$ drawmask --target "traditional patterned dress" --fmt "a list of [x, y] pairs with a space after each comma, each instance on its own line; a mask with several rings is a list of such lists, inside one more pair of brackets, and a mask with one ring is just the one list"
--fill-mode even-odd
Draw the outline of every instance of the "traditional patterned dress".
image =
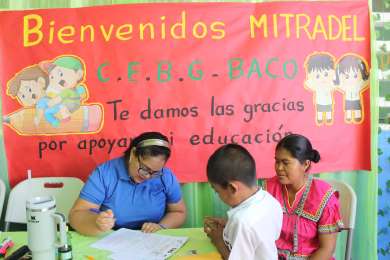
[[310, 175], [307, 182], [297, 193], [294, 202], [290, 206], [287, 190], [285, 185], [280, 184], [277, 177], [270, 178], [264, 182], [265, 189], [275, 197], [281, 204], [283, 211], [283, 222], [281, 234], [276, 243], [278, 249], [279, 259], [294, 260], [306, 259], [319, 248], [319, 243], [318, 234], [322, 234], [339, 232], [343, 225], [341, 219], [339, 208], [338, 195], [328, 183], [317, 179], [313, 179]]

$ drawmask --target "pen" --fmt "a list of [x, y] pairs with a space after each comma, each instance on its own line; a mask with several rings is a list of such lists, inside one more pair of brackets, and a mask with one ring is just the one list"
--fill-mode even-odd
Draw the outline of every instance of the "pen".
[[100, 212], [100, 209], [96, 208], [89, 208], [89, 211], [96, 214], [100, 214], [101, 210]]

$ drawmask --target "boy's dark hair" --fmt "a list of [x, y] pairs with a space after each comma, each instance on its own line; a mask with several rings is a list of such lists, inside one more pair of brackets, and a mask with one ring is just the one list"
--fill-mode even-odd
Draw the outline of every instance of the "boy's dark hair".
[[243, 147], [237, 144], [227, 144], [217, 149], [210, 157], [207, 164], [207, 176], [209, 181], [213, 183], [217, 184], [226, 189], [230, 181], [238, 181], [244, 183], [247, 187], [252, 187], [256, 185], [256, 168], [255, 161], [249, 152]]
[[329, 70], [334, 68], [334, 62], [331, 56], [325, 53], [321, 53], [313, 55], [308, 59], [307, 66], [307, 71], [310, 72], [314, 71], [315, 70], [321, 70], [321, 71], [326, 69]]
[[153, 157], [161, 155], [165, 156], [167, 162], [168, 158], [169, 160], [170, 154], [171, 152], [169, 147], [164, 146], [160, 145], [154, 145], [140, 146], [141, 143], [146, 140], [162, 140], [168, 143], [169, 143], [168, 138], [164, 135], [158, 132], [144, 132], [138, 136], [133, 139], [132, 140], [128, 149], [124, 152], [124, 156], [126, 160], [126, 162], [128, 162], [130, 158], [131, 151], [135, 146], [135, 155], [140, 157], [151, 156]]

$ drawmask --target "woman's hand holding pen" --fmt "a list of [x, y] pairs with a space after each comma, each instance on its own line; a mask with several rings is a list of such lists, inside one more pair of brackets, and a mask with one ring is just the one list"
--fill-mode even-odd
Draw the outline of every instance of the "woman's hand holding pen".
[[96, 219], [96, 224], [99, 229], [104, 232], [111, 230], [114, 227], [115, 223], [115, 219], [112, 210], [108, 209], [109, 210], [99, 212]]

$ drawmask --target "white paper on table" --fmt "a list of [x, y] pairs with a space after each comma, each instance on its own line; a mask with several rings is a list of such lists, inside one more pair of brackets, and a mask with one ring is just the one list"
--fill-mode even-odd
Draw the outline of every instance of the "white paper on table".
[[156, 234], [154, 233], [144, 233], [140, 231], [136, 231], [122, 228], [112, 233], [91, 245], [93, 248], [108, 250], [113, 253], [110, 257], [115, 260], [129, 259], [140, 260], [160, 260], [168, 258], [171, 255], [185, 243], [189, 239], [186, 237], [180, 237]]

